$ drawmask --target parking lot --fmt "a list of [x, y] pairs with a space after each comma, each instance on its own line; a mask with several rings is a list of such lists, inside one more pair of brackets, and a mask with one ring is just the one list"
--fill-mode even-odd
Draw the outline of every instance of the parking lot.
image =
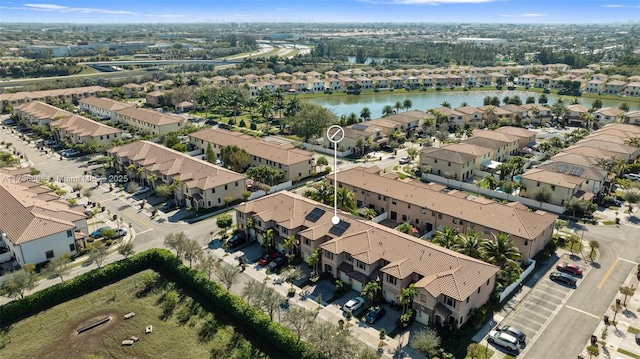
[[575, 290], [579, 288], [582, 281], [588, 274], [591, 269], [591, 266], [584, 266], [583, 261], [578, 258], [573, 259], [568, 255], [563, 255], [556, 264], [563, 262], [578, 264], [584, 271], [582, 277], [576, 277], [578, 280], [576, 286], [572, 287], [561, 283], [555, 282], [549, 279], [549, 274], [556, 271], [556, 265], [553, 265], [551, 269], [541, 277], [539, 281], [536, 285], [526, 297], [515, 309], [500, 325], [509, 325], [518, 328], [524, 332], [527, 336], [526, 344], [521, 346], [521, 353], [522, 355], [527, 346], [532, 346], [545, 324], [553, 318], [566, 302]]

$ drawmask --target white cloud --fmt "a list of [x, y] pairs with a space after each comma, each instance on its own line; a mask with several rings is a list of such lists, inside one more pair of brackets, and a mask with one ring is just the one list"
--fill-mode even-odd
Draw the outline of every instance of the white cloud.
[[169, 18], [183, 18], [187, 17], [187, 15], [177, 14], [146, 14], [145, 17], [150, 17]]
[[513, 15], [505, 14], [501, 14], [498, 16], [503, 17], [510, 17]]
[[540, 17], [544, 16], [544, 14], [532, 13], [524, 13], [526, 14], [521, 14], [521, 16], [528, 17]]
[[628, 6], [624, 5], [612, 4], [610, 5], [604, 5], [604, 7], [609, 8], [624, 8]]
[[116, 10], [93, 8], [84, 8], [70, 7], [53, 4], [24, 4], [24, 7], [29, 10], [40, 11], [47, 11], [67, 13], [85, 13], [115, 14], [122, 15], [133, 15], [136, 14], [130, 11], [120, 10]]

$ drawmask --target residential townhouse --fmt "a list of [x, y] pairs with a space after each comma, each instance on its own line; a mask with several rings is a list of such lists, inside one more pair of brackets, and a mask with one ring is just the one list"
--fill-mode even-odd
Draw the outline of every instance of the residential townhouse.
[[125, 96], [128, 98], [135, 97], [137, 96], [146, 90], [145, 87], [139, 84], [134, 83], [130, 83], [122, 86], [122, 88], [125, 92]]
[[535, 78], [534, 83], [534, 87], [537, 88], [548, 88], [551, 80], [552, 78], [551, 76], [543, 75]]
[[636, 97], [640, 97], [640, 81], [635, 81], [637, 82], [631, 82], [626, 84], [623, 92], [625, 96]]
[[529, 87], [533, 86], [537, 77], [536, 75], [532, 74], [524, 74], [526, 75], [519, 76], [517, 77], [516, 82], [518, 86]]
[[325, 90], [336, 91], [338, 91], [342, 89], [342, 87], [340, 79], [335, 78], [331, 77], [327, 77], [327, 78], [324, 83], [325, 87]]
[[605, 80], [594, 79], [587, 82], [586, 83], [585, 88], [585, 92], [590, 93], [600, 94], [605, 88]]
[[437, 107], [439, 108], [434, 108], [429, 111], [435, 114], [439, 113], [447, 117], [449, 125], [464, 126], [465, 122], [465, 114], [456, 110], [452, 109], [448, 107]]
[[112, 97], [112, 90], [101, 86], [89, 86], [87, 87], [69, 88], [43, 91], [23, 92], [0, 94], [0, 111], [6, 111], [7, 106], [13, 107], [33, 101], [38, 101], [47, 102], [55, 99], [74, 103], [84, 98], [93, 96], [104, 97]]
[[593, 117], [598, 123], [601, 126], [605, 124], [614, 123], [619, 121], [624, 113], [624, 111], [616, 108], [610, 107], [605, 107], [599, 109], [593, 113]]
[[620, 159], [626, 161], [626, 157], [622, 154], [593, 147], [582, 146], [578, 145], [574, 145], [569, 147], [562, 150], [562, 153], [568, 153], [577, 154], [582, 156], [591, 158], [596, 159]]
[[380, 76], [376, 76], [372, 78], [374, 88], [386, 88], [390, 86], [388, 81], [387, 78]]
[[480, 87], [484, 87], [491, 86], [492, 82], [492, 78], [490, 75], [486, 74], [478, 74], [477, 77], [477, 85]]
[[631, 125], [640, 125], [640, 111], [632, 111], [623, 115], [622, 118], [623, 123]]
[[315, 164], [313, 157], [313, 153], [297, 148], [290, 143], [284, 143], [262, 140], [242, 133], [216, 128], [199, 131], [189, 134], [189, 140], [190, 144], [206, 153], [209, 144], [211, 144], [212, 151], [219, 157], [222, 147], [234, 145], [241, 149], [244, 149], [249, 155], [249, 165], [253, 167], [264, 165], [274, 169], [284, 171], [284, 176], [283, 181], [296, 181], [313, 175], [313, 171]]
[[526, 198], [536, 199], [537, 194], [543, 187], [550, 193], [550, 197], [547, 203], [563, 206], [573, 197], [577, 195], [582, 185], [586, 180], [583, 178], [555, 171], [542, 168], [534, 168], [522, 174], [520, 182], [521, 186], [519, 195]]
[[[291, 88], [297, 93], [305, 93], [310, 90], [308, 81], [297, 79], [298, 78], [291, 80]], [[312, 91], [316, 92], [325, 90], [324, 89], [324, 82], [320, 82], [320, 89], [313, 89]], [[257, 89], [256, 92], [257, 94]]]
[[176, 203], [192, 207], [196, 209], [206, 209], [225, 206], [225, 198], [229, 197], [234, 201], [244, 199], [243, 194], [246, 190], [246, 177], [242, 175], [188, 155], [149, 141], [138, 141], [113, 148], [107, 151], [114, 156], [114, 167], [121, 171], [128, 171], [127, 167], [131, 165], [143, 169], [142, 177], [148, 186], [154, 188], [161, 184], [176, 185], [174, 192]]
[[23, 266], [28, 263], [39, 264], [52, 260], [64, 254], [75, 255], [83, 248], [87, 230], [87, 219], [82, 206], [72, 206], [50, 190], [39, 183], [36, 179], [28, 180], [29, 168], [14, 169], [2, 168], [0, 174], [4, 179], [0, 184], [0, 246], [8, 249], [0, 255], [0, 261], [5, 262], [13, 259], [18, 266]]
[[521, 122], [526, 119], [528, 118], [528, 111], [527, 109], [517, 105], [513, 104], [506, 104], [508, 105], [499, 106], [502, 110], [510, 113], [509, 117], [507, 117], [510, 121]]
[[463, 106], [461, 107], [455, 108], [455, 111], [463, 115], [463, 121], [464, 125], [479, 126], [484, 126], [483, 112], [475, 107], [467, 106]]
[[403, 88], [405, 84], [404, 83], [404, 78], [399, 76], [389, 76], [387, 79], [389, 86], [397, 89], [399, 88]]
[[581, 178], [585, 181], [580, 183], [580, 190], [596, 196], [604, 189], [609, 179], [608, 172], [598, 167], [595, 159], [576, 154], [566, 153], [561, 153], [534, 167]]
[[[349, 215], [340, 213], [341, 222], [336, 225], [332, 224], [333, 209], [289, 192], [280, 192], [235, 206], [238, 229], [247, 230], [261, 238], [269, 228], [277, 233], [276, 243], [281, 243], [287, 236], [293, 236], [298, 240], [300, 253], [305, 261], [316, 248], [322, 249], [320, 271], [342, 280], [355, 290], [361, 291], [368, 282], [377, 281], [381, 288], [383, 297], [389, 301], [396, 301], [402, 289], [414, 282], [417, 291], [413, 307], [417, 314], [416, 319], [423, 323], [449, 323], [459, 327], [468, 320], [472, 309], [480, 307], [488, 301], [494, 286], [497, 267], [371, 222], [367, 222]], [[253, 226], [247, 229], [247, 218], [252, 218]]]
[[[495, 160], [501, 162], [505, 161], [511, 156], [515, 155], [520, 147], [519, 146], [521, 138], [520, 136], [516, 136], [508, 133], [500, 132], [493, 130], [486, 130], [473, 130], [471, 138], [475, 137], [479, 137], [483, 138], [488, 139], [502, 143], [501, 148], [505, 149], [502, 151], [497, 151], [496, 154]], [[464, 141], [468, 144], [470, 142]]]
[[542, 124], [546, 123], [552, 119], [553, 115], [550, 108], [537, 104], [523, 104], [521, 107], [528, 110], [528, 118], [534, 123]]
[[508, 119], [512, 117], [512, 112], [503, 109], [492, 105], [487, 105], [485, 106], [481, 106], [477, 108], [483, 112], [483, 118], [486, 123], [495, 123], [499, 119]]
[[504, 126], [493, 131], [503, 133], [510, 135], [515, 136], [519, 138], [518, 143], [518, 147], [521, 148], [527, 147], [531, 147], [535, 146], [536, 142], [536, 138], [537, 132], [533, 131], [520, 127]]
[[585, 120], [583, 116], [589, 113], [589, 108], [585, 106], [577, 104], [568, 105], [563, 116], [564, 119], [568, 125], [574, 125], [581, 126]]
[[[366, 122], [355, 124], [344, 127], [345, 136], [340, 142], [338, 146], [338, 151], [348, 151], [353, 154], [358, 154], [365, 153], [369, 148], [371, 144], [376, 144], [383, 147], [388, 141], [388, 137], [383, 133], [383, 129], [372, 124], [370, 124], [371, 120]], [[329, 148], [334, 148], [335, 144], [323, 137], [322, 139]], [[359, 145], [365, 146], [360, 148]]]
[[[115, 120], [115, 111], [135, 107], [136, 103], [130, 103], [113, 100], [109, 98], [99, 97], [89, 97], [79, 101], [79, 109], [101, 119], [108, 119]], [[147, 94], [148, 96], [154, 92]]]
[[355, 79], [360, 87], [361, 89], [366, 90], [371, 89], [373, 88], [373, 84], [372, 79], [369, 78], [364, 76], [358, 76], [360, 77], [356, 77]]
[[626, 83], [625, 81], [615, 80], [606, 83], [604, 89], [604, 93], [607, 94], [613, 94], [618, 95], [624, 92], [625, 87]]
[[602, 141], [598, 139], [590, 138], [585, 138], [582, 140], [577, 142], [574, 146], [580, 146], [596, 148], [607, 151], [616, 153], [615, 157], [620, 158], [629, 163], [633, 162], [637, 159], [640, 152], [640, 148], [624, 144], [609, 142]]
[[310, 88], [312, 92], [320, 92], [325, 90], [325, 83], [324, 79], [315, 77], [311, 79], [310, 79], [308, 83], [307, 88]]
[[131, 107], [120, 110], [114, 111], [114, 120], [118, 123], [124, 123], [135, 128], [140, 132], [149, 133], [155, 136], [160, 136], [173, 131], [177, 131], [181, 129], [185, 120], [183, 117], [177, 115], [165, 113], [147, 109]]
[[293, 80], [294, 76], [291, 74], [285, 72], [281, 72], [277, 74], [276, 73], [277, 78], [287, 81], [289, 81]]
[[50, 122], [49, 125], [53, 130], [55, 138], [59, 141], [68, 142], [72, 144], [83, 144], [89, 142], [104, 146], [114, 141], [121, 139], [122, 131], [121, 129], [114, 128], [81, 116], [75, 115], [66, 116], [54, 121]]
[[467, 87], [477, 87], [479, 82], [478, 81], [478, 75], [476, 74], [463, 74], [461, 75], [463, 84]]
[[34, 125], [46, 125], [59, 118], [72, 115], [73, 114], [69, 112], [48, 104], [39, 101], [35, 101], [13, 107], [13, 113], [17, 115], [19, 119], [24, 120]]
[[324, 77], [324, 75], [316, 71], [310, 71], [306, 73], [308, 80], [316, 80], [323, 79]]
[[273, 83], [277, 90], [278, 89], [283, 90], [283, 91], [288, 92], [292, 89], [292, 85], [290, 82], [283, 80], [278, 79], [274, 79], [270, 82]]
[[[422, 127], [424, 120], [429, 117], [426, 113], [416, 110], [411, 110], [388, 116], [383, 118], [387, 122], [391, 122], [396, 124], [400, 127], [393, 127], [399, 129], [403, 132], [409, 136], [413, 134], [414, 131], [418, 130]], [[391, 133], [386, 134], [390, 135]]]
[[416, 181], [400, 180], [396, 174], [384, 173], [377, 167], [356, 167], [337, 173], [338, 187], [351, 190], [359, 207], [371, 208], [380, 213], [387, 213], [387, 219], [391, 221], [392, 226], [402, 223], [409, 223], [419, 230], [419, 234], [431, 233], [445, 226], [456, 229], [461, 233], [466, 233], [471, 229], [482, 234], [486, 238], [491, 238], [491, 234], [507, 233], [517, 246], [524, 260], [530, 258], [540, 251], [551, 239], [556, 215], [538, 210], [531, 210], [517, 202], [501, 204], [489, 199], [473, 196], [457, 190], [445, 192], [443, 186]]
[[448, 178], [464, 181], [473, 176], [473, 169], [480, 169], [486, 163], [490, 163], [493, 158], [494, 153], [492, 149], [468, 143], [461, 143], [443, 146], [439, 148], [428, 147], [421, 150], [419, 160], [420, 168], [429, 173]]
[[147, 93], [145, 96], [146, 103], [150, 105], [158, 106], [160, 105], [162, 101], [161, 100], [165, 93], [161, 91], [154, 91]]

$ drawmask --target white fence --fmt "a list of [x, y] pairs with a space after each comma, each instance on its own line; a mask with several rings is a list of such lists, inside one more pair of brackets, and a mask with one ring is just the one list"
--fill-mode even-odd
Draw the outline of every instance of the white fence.
[[291, 180], [274, 186], [271, 186], [269, 191], [267, 192], [263, 190], [259, 190], [251, 193], [251, 194], [248, 199], [248, 200], [252, 200], [275, 192], [278, 191], [292, 187], [292, 182]]
[[482, 195], [487, 197], [494, 198], [515, 202], [520, 202], [529, 207], [543, 210], [549, 212], [560, 214], [564, 213], [566, 210], [564, 207], [537, 201], [532, 199], [509, 194], [476, 186], [473, 184], [459, 181], [423, 172], [422, 179], [427, 181], [434, 182], [445, 185], [448, 187]]
[[531, 272], [535, 269], [536, 261], [528, 258], [528, 265], [527, 269], [523, 271], [517, 281], [506, 287], [500, 295], [499, 301], [500, 303], [514, 291], [527, 277]]
[[372, 219], [372, 222], [379, 223], [387, 219], [387, 212], [385, 212]]
[[[311, 150], [326, 154], [333, 155], [335, 151], [331, 148], [327, 148], [317, 145], [313, 145], [305, 142], [301, 145], [305, 148], [303, 149]], [[337, 153], [337, 157], [345, 157], [351, 154], [351, 150], [349, 149], [345, 151], [338, 151]]]

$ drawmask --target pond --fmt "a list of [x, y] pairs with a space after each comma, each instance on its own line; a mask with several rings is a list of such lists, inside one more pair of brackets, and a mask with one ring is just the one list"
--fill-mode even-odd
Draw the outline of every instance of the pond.
[[[360, 95], [328, 95], [324, 97], [306, 99], [306, 101], [320, 105], [331, 110], [337, 115], [348, 115], [353, 112], [358, 116], [364, 107], [368, 107], [374, 119], [382, 116], [382, 110], [385, 105], [393, 105], [398, 101], [402, 102], [408, 98], [412, 103], [412, 109], [425, 111], [429, 109], [440, 107], [444, 101], [449, 102], [453, 108], [459, 107], [464, 102], [473, 107], [483, 106], [483, 100], [486, 96], [497, 97], [501, 100], [507, 96], [519, 96], [524, 104], [528, 96], [534, 96], [537, 104], [540, 93], [521, 91], [475, 91], [467, 92], [461, 91], [438, 93], [432, 89], [428, 92], [406, 92], [406, 90], [398, 90], [383, 93]], [[558, 97], [562, 97], [564, 102], [568, 105], [573, 101], [573, 97], [560, 96], [547, 94], [548, 106], [554, 103]], [[606, 100], [602, 99], [603, 107], [617, 107], [624, 101]], [[577, 97], [579, 103], [590, 108], [595, 98]], [[640, 109], [640, 102], [628, 102], [631, 111]]]

